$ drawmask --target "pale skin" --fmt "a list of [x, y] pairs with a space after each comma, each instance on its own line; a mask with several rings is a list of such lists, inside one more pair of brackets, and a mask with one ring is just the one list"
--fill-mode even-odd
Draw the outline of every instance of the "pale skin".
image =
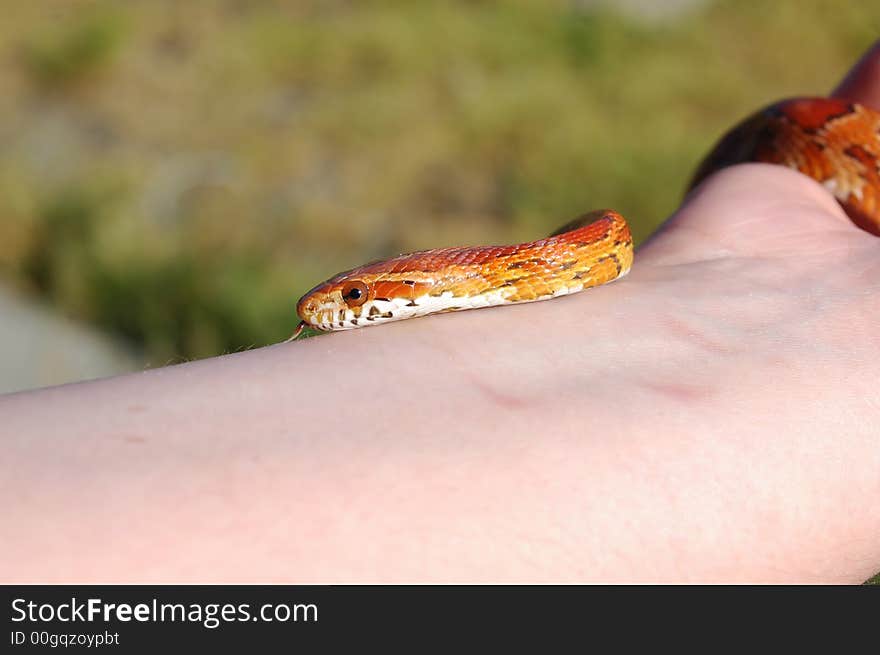
[[[756, 582], [859, 583], [880, 569], [880, 240], [853, 227], [826, 190], [795, 172], [767, 165], [742, 165], [711, 177], [639, 252], [629, 277], [607, 286], [553, 301], [405, 321], [126, 376], [0, 398], [3, 443], [0, 482], [0, 580], [7, 582]], [[837, 94], [880, 108], [880, 48], [873, 49], [838, 88]]]

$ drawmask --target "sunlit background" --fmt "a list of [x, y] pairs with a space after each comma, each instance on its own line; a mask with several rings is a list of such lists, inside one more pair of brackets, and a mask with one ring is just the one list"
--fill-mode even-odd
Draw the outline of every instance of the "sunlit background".
[[430, 247], [537, 239], [585, 210], [608, 206], [625, 213], [641, 240], [675, 209], [694, 164], [724, 128], [760, 105], [789, 94], [824, 94], [880, 32], [880, 3], [823, 0], [628, 2], [402, 0], [286, 2], [255, 1], [44, 2], [1, 0], [0, 37], [0, 392], [156, 366], [262, 346], [286, 338], [297, 323], [293, 305], [302, 292], [335, 272], [375, 258]]

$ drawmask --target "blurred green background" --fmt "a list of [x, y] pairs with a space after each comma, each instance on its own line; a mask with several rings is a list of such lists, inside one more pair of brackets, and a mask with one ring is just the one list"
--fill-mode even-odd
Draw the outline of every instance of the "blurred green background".
[[52, 304], [58, 311], [126, 340], [152, 366], [260, 346], [285, 338], [295, 325], [294, 302], [303, 291], [341, 269], [398, 252], [445, 245], [508, 242], [537, 238], [592, 207], [615, 206], [631, 220], [638, 240], [645, 237], [676, 207], [692, 167], [724, 128], [759, 105], [789, 94], [823, 94], [880, 32], [880, 3], [814, 0], [686, 2], [396, 1], [39, 2], [4, 0], [0, 36], [0, 274], [7, 285]]
[[536, 239], [585, 210], [611, 206], [627, 215], [641, 241], [676, 207], [694, 164], [724, 129], [762, 104], [787, 95], [825, 93], [880, 33], [880, 3], [823, 0], [630, 2], [489, 1], [197, 1], [103, 2], [1, 0], [0, 59], [0, 282], [17, 294], [39, 299], [60, 313], [124, 341], [148, 367], [250, 348], [284, 339], [296, 324], [294, 302], [302, 292], [335, 272], [377, 257], [430, 247]]

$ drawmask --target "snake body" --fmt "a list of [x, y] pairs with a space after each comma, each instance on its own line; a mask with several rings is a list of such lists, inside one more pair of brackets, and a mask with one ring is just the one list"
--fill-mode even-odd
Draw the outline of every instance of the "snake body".
[[[347, 270], [312, 288], [296, 303], [301, 322], [292, 340], [306, 327], [325, 331], [350, 329], [437, 313], [551, 299], [611, 282], [627, 274], [633, 262], [633, 242], [625, 218], [611, 210], [596, 210], [568, 224], [545, 239], [516, 245], [443, 248], [406, 254]], [[743, 162], [766, 162], [790, 167], [818, 181], [836, 197], [856, 225], [880, 236], [880, 113], [859, 104], [831, 98], [798, 98], [778, 102], [750, 116], [722, 137], [696, 171], [691, 188], [721, 168]]]
[[795, 98], [776, 103], [750, 116], [724, 135], [698, 168], [691, 185], [695, 186], [714, 172], [724, 167], [743, 162], [759, 162], [783, 165], [798, 171], [817, 181], [836, 197], [853, 222], [866, 231], [880, 236], [880, 113], [863, 105], [834, 98]]

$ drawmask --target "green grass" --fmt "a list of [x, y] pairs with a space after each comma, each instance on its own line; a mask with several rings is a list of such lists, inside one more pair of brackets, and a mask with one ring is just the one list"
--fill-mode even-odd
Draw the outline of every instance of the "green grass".
[[61, 3], [52, 14], [23, 0], [7, 2], [17, 19], [1, 25], [0, 93], [15, 100], [0, 107], [7, 137], [0, 161], [0, 269], [22, 287], [51, 298], [63, 311], [131, 339], [154, 363], [207, 356], [279, 340], [296, 324], [292, 306], [301, 292], [341, 268], [402, 251], [445, 245], [517, 241], [541, 236], [577, 214], [602, 206], [616, 207], [629, 218], [640, 241], [675, 208], [693, 165], [723, 128], [760, 104], [793, 93], [824, 93], [880, 29], [880, 6], [787, 0], [774, 4], [721, 1], [669, 23], [651, 24], [605, 10], [575, 10], [566, 2], [509, 2], [209, 3]]
[[570, 2], [541, 0], [505, 2], [398, 1], [198, 3], [167, 0], [144, 3], [7, 1], [0, 31], [0, 118], [0, 274], [72, 315], [127, 338], [156, 365], [263, 345], [286, 338], [297, 323], [293, 306], [300, 293], [339, 270], [397, 252], [444, 245], [507, 242], [536, 238], [584, 211], [609, 205], [626, 214], [640, 241], [675, 209], [692, 168], [722, 130], [758, 106], [790, 94], [825, 94], [880, 31], [880, 4], [825, 0], [780, 0], [774, 3], [716, 2], [668, 23], [648, 23], [607, 10], [575, 10]]
[[97, 13], [86, 13], [70, 25], [38, 24], [34, 26], [35, 31], [25, 42], [23, 47], [24, 63], [29, 76], [47, 90], [68, 89], [98, 74], [111, 63], [122, 37], [122, 26], [116, 14], [106, 11]]

